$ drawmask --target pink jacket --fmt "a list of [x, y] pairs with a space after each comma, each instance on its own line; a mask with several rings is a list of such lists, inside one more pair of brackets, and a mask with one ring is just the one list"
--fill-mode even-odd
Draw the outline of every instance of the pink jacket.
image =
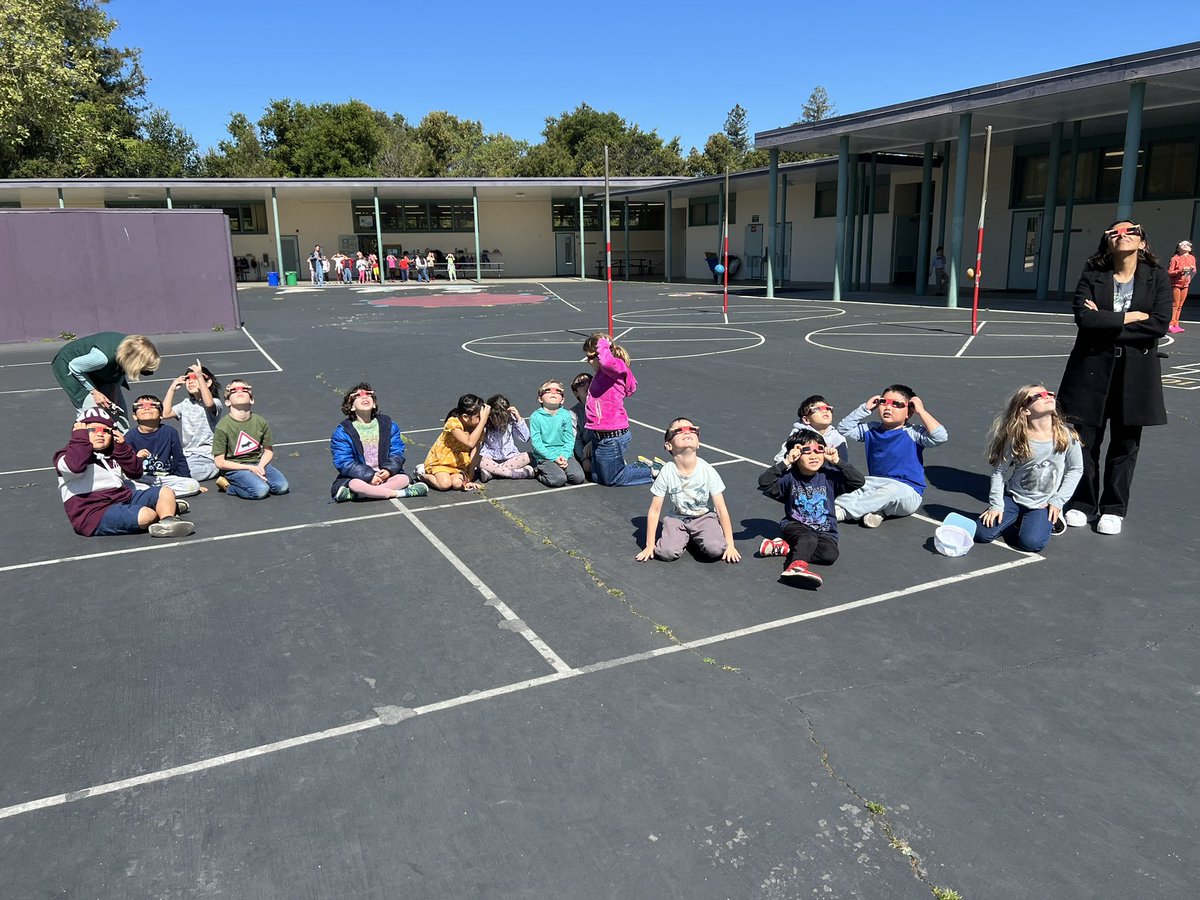
[[[1172, 257], [1169, 264], [1168, 273], [1173, 287], [1180, 288], [1188, 287], [1196, 268], [1196, 260], [1192, 254], [1179, 254]], [[1188, 269], [1192, 271], [1185, 274]]]
[[597, 346], [599, 367], [590, 384], [586, 405], [586, 428], [595, 431], [613, 431], [628, 428], [629, 422], [624, 406], [625, 399], [636, 392], [637, 382], [628, 365], [622, 360], [611, 353], [609, 339], [601, 338]]

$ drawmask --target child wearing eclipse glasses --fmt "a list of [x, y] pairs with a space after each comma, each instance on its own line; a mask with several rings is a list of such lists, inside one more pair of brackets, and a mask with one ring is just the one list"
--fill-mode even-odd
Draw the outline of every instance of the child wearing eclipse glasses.
[[131, 480], [143, 476], [142, 461], [116, 428], [114, 419], [104, 410], [88, 409], [74, 425], [69, 443], [54, 455], [54, 466], [65, 511], [76, 533], [85, 536], [100, 536], [149, 532], [151, 536], [162, 538], [186, 536], [194, 531], [193, 524], [179, 518], [177, 514], [188, 512], [186, 501], [177, 501], [172, 490], [165, 486], [136, 491]]
[[[948, 432], [928, 411], [913, 389], [903, 384], [893, 384], [858, 407], [838, 424], [837, 429], [844, 437], [865, 443], [868, 476], [864, 486], [837, 498], [837, 521], [861, 521], [866, 528], [878, 527], [886, 516], [909, 516], [920, 507], [925, 486], [923, 449], [946, 443]], [[874, 410], [878, 412], [879, 421], [868, 424], [864, 422]], [[921, 421], [920, 425], [907, 424], [914, 414]]]
[[[664, 445], [672, 457], [657, 474], [651, 487], [652, 499], [647, 516], [646, 546], [634, 559], [644, 562], [652, 557], [665, 561], [677, 560], [689, 545], [701, 555], [713, 559], [720, 558], [729, 563], [738, 563], [741, 557], [734, 544], [731, 520], [723, 495], [726, 486], [713, 467], [698, 456], [700, 429], [689, 418], [681, 417], [672, 421], [664, 433]], [[667, 495], [672, 500], [673, 511], [662, 517], [662, 508]]]
[[780, 523], [782, 538], [764, 539], [759, 548], [759, 556], [787, 556], [782, 577], [816, 588], [822, 584], [823, 577], [809, 568], [810, 564], [831, 565], [839, 556], [836, 497], [863, 487], [865, 479], [857, 469], [839, 458], [837, 446], [827, 445], [821, 434], [811, 429], [804, 429], [787, 438], [784, 458], [760, 476], [759, 487], [767, 496], [785, 503], [785, 514]]
[[[225, 407], [220, 397], [221, 387], [212, 372], [197, 359], [184, 374], [170, 383], [163, 400], [163, 419], [178, 418], [184, 453], [192, 477], [201, 482], [216, 478], [219, 474], [212, 453], [213, 433]], [[176, 391], [183, 389], [186, 393], [179, 401], [175, 400]]]
[[[841, 459], [846, 459], [847, 444], [844, 438], [833, 425], [834, 407], [821, 395], [811, 395], [801, 402], [797, 411], [798, 420], [793, 423], [789, 436], [793, 436], [806, 429], [814, 431], [821, 435], [826, 446], [832, 447], [838, 450]], [[785, 442], [774, 457], [774, 463], [782, 462], [789, 451]]]
[[132, 412], [136, 426], [125, 433], [124, 438], [142, 461], [143, 473], [142, 483], [152, 486], [169, 486], [177, 498], [192, 496], [206, 491], [192, 475], [184, 453], [179, 433], [173, 428], [162, 424], [163, 404], [155, 395], [143, 394], [135, 399]]
[[549, 487], [561, 487], [567, 484], [582, 484], [585, 480], [585, 473], [575, 454], [577, 439], [575, 414], [564, 407], [564, 385], [558, 381], [546, 381], [538, 389], [539, 408], [533, 411], [529, 419], [530, 439], [537, 480]]
[[272, 431], [266, 419], [253, 412], [254, 398], [251, 384], [239, 379], [232, 379], [225, 389], [225, 398], [229, 408], [229, 414], [219, 422], [213, 436], [214, 461], [222, 474], [217, 483], [219, 489], [233, 496], [256, 500], [265, 498], [269, 494], [283, 494], [289, 491], [288, 479], [271, 463], [274, 455]]
[[338, 473], [331, 486], [331, 495], [336, 502], [426, 496], [429, 488], [423, 483], [412, 484], [404, 471], [405, 447], [399, 428], [388, 416], [379, 412], [376, 394], [369, 383], [359, 383], [345, 395], [341, 408], [346, 418], [334, 429], [329, 443], [334, 465]]

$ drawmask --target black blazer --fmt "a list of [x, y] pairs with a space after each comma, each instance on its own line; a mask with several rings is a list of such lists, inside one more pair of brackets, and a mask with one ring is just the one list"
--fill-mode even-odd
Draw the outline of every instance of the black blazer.
[[[1166, 334], [1172, 312], [1172, 293], [1170, 281], [1164, 269], [1140, 261], [1135, 273], [1133, 298], [1130, 311], [1142, 311], [1150, 316], [1144, 321], [1124, 325], [1124, 312], [1113, 311], [1113, 272], [1085, 269], [1076, 288], [1073, 309], [1078, 332], [1063, 375], [1058, 397], [1061, 408], [1069, 421], [1094, 425], [1102, 424], [1110, 394], [1114, 392], [1120, 425], [1159, 425], [1167, 422], [1157, 345], [1159, 339]], [[1096, 310], [1087, 309], [1083, 302], [1089, 299], [1097, 306]], [[1118, 366], [1118, 351], [1125, 357]]]

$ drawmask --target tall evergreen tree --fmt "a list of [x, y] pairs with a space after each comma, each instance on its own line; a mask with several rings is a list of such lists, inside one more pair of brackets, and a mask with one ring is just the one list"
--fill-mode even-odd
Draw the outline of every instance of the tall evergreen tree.
[[747, 111], [739, 104], [735, 104], [727, 115], [724, 125], [723, 131], [733, 148], [739, 156], [744, 155], [750, 151], [750, 137]]

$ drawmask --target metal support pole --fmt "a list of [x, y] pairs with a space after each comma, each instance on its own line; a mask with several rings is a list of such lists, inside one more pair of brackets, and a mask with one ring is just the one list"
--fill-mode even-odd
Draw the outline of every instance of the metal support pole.
[[1062, 122], [1056, 122], [1052, 127], [1043, 212], [1036, 280], [1035, 300], [1046, 300], [1048, 296], [1054, 229], [1056, 215], [1063, 126]]
[[1070, 247], [1075, 188], [1077, 175], [1079, 146], [1081, 134], [1081, 121], [1077, 120], [1073, 125], [1068, 176], [1068, 185], [1063, 224], [1063, 234], [1060, 253], [1060, 261], [1058, 287], [1058, 299], [1065, 299], [1068, 273], [1068, 259]]
[[666, 193], [665, 228], [665, 248], [664, 275], [666, 283], [670, 283], [672, 275], [673, 233], [673, 193], [669, 188]]
[[846, 233], [844, 247], [845, 258], [843, 263], [844, 281], [849, 290], [854, 290], [853, 254], [854, 246], [854, 234], [855, 218], [857, 213], [858, 165], [856, 158], [851, 164], [848, 171], [847, 219], [845, 223]]
[[473, 186], [472, 191], [473, 221], [474, 241], [474, 250], [476, 274], [476, 282], [482, 282], [482, 269], [481, 252], [479, 232], [479, 209], [477, 192], [477, 188]]
[[854, 285], [856, 290], [862, 290], [862, 264], [865, 256], [864, 239], [864, 231], [866, 215], [865, 202], [869, 192], [869, 185], [866, 184], [867, 164], [864, 162], [859, 164], [858, 189], [858, 199], [856, 203], [857, 215], [854, 268]]
[[285, 283], [284, 275], [282, 267], [282, 246], [278, 208], [277, 191], [275, 187], [271, 187], [271, 199], [276, 251], [276, 270], [280, 285]]
[[59, 208], [61, 209], [65, 208], [65, 203], [63, 190], [60, 186], [57, 191], [58, 203]]
[[780, 197], [780, 211], [778, 225], [777, 255], [779, 263], [778, 270], [778, 286], [782, 288], [785, 270], [790, 268], [784, 264], [790, 257], [790, 241], [787, 229], [787, 205], [788, 183], [787, 177], [784, 173], [780, 179], [781, 184]]
[[764, 235], [764, 272], [766, 287], [766, 298], [774, 299], [774, 269], [773, 260], [776, 250], [779, 230], [777, 222], [778, 210], [777, 184], [779, 152], [777, 148], [772, 148], [769, 152], [768, 181], [768, 200], [767, 223]]
[[579, 230], [579, 249], [577, 255], [577, 263], [581, 281], [586, 281], [585, 236], [584, 199], [583, 189], [580, 185], [578, 200]]
[[379, 262], [380, 282], [381, 285], [385, 283], [385, 274], [386, 266], [384, 263], [384, 258], [382, 241], [381, 218], [379, 199], [378, 188], [373, 188], [373, 200], [375, 227], [377, 241], [376, 248], [376, 256]]
[[173, 201], [170, 187], [166, 187], [166, 197], [167, 209], [173, 209]]
[[947, 294], [947, 308], [957, 308], [958, 290], [958, 269], [962, 251], [969, 163], [972, 115], [968, 113], [960, 115], [960, 125], [955, 166], [955, 197], [951, 228], [951, 252], [947, 261], [947, 272], [949, 280]]
[[625, 262], [624, 269], [624, 279], [627, 283], [630, 278], [630, 249], [628, 197], [626, 196], [622, 203], [623, 224], [624, 238], [624, 258]]
[[[721, 247], [722, 229], [721, 224], [724, 220], [726, 199], [724, 192], [724, 188], [720, 187], [718, 191], [717, 242], [715, 251], [718, 262], [721, 260]], [[718, 277], [717, 282], [721, 281]]]
[[945, 247], [946, 220], [949, 191], [949, 166], [951, 150], [951, 142], [947, 140], [943, 145], [942, 164], [941, 193], [940, 197], [939, 222], [937, 246]]
[[922, 175], [922, 183], [920, 199], [920, 212], [915, 296], [925, 296], [927, 291], [931, 252], [930, 241], [931, 233], [933, 142], [925, 142]]
[[875, 199], [877, 168], [876, 157], [872, 153], [870, 164], [870, 177], [868, 195], [868, 215], [867, 238], [865, 257], [866, 263], [866, 282], [868, 291], [872, 290], [872, 267], [875, 212]]
[[1132, 215], [1132, 211], [1136, 182], [1138, 155], [1140, 145], [1142, 118], [1146, 87], [1145, 82], [1134, 82], [1130, 87], [1129, 103], [1122, 166], [1117, 213], [1116, 219], [1127, 220]]
[[838, 173], [836, 211], [834, 263], [832, 297], [833, 301], [841, 301], [844, 272], [845, 242], [845, 226], [846, 218], [849, 170], [849, 137], [843, 134], [839, 139]]

